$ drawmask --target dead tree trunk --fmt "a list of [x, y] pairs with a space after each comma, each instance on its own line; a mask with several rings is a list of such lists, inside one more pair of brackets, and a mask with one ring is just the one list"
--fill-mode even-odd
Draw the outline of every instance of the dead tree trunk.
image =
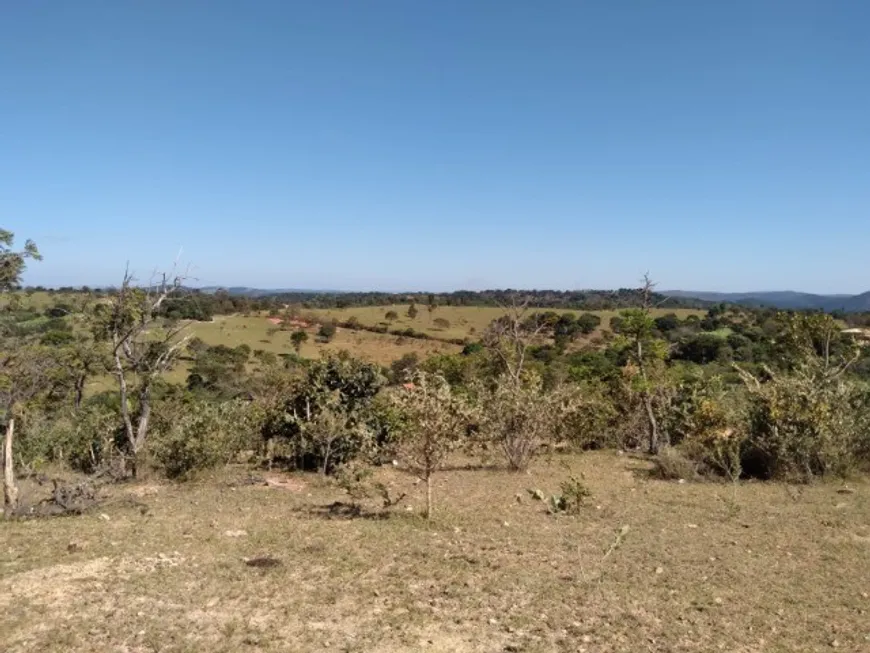
[[10, 419], [5, 434], [4, 457], [4, 516], [8, 519], [12, 517], [18, 509], [19, 499], [19, 494], [15, 479], [14, 471], [13, 452], [14, 426], [14, 419]]

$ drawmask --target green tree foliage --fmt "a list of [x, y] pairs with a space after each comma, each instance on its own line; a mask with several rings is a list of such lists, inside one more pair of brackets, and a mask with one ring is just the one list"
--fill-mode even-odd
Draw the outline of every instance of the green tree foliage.
[[451, 391], [450, 387], [442, 377], [419, 372], [410, 387], [401, 389], [392, 396], [394, 403], [402, 418], [402, 425], [394, 444], [401, 466], [425, 482], [427, 491], [425, 518], [430, 519], [433, 511], [433, 475], [445, 465], [449, 454], [462, 445], [469, 417], [468, 409], [464, 401]]
[[410, 379], [416, 371], [420, 363], [420, 359], [417, 353], [410, 352], [402, 355], [399, 359], [392, 362], [390, 366], [391, 378], [394, 383], [401, 383]]
[[326, 322], [320, 326], [317, 335], [318, 339], [322, 342], [331, 342], [337, 332], [337, 325], [333, 322]]
[[[632, 389], [637, 393], [646, 415], [648, 432], [648, 448], [651, 453], [657, 453], [660, 445], [660, 430], [654, 407], [654, 400], [661, 382], [663, 362], [667, 354], [666, 344], [655, 336], [654, 322], [647, 302], [643, 308], [631, 309], [622, 312], [620, 328], [620, 345], [628, 361], [627, 375], [631, 381]], [[645, 295], [650, 297], [653, 286], [647, 277], [645, 281]]]
[[208, 347], [198, 352], [195, 357], [187, 378], [187, 389], [196, 392], [203, 392], [214, 398], [221, 399], [231, 399], [237, 397], [243, 392], [245, 383], [246, 365], [249, 359], [251, 351], [249, 346], [243, 344], [233, 348], [222, 345]]
[[317, 469], [329, 473], [342, 464], [352, 459], [367, 447], [370, 430], [367, 425], [372, 416], [373, 400], [386, 381], [376, 366], [350, 357], [331, 356], [311, 363], [302, 377], [294, 378], [286, 389], [284, 398], [271, 410], [264, 427], [264, 435], [270, 439], [278, 438], [290, 447], [290, 457], [298, 468]]
[[579, 316], [576, 322], [578, 331], [586, 335], [590, 334], [601, 325], [601, 318], [597, 315], [589, 313], [584, 313]]
[[8, 230], [0, 229], [0, 292], [8, 292], [19, 287], [22, 275], [26, 267], [27, 260], [41, 260], [41, 256], [34, 242], [30, 240], [26, 241], [23, 250], [14, 251], [14, 234]]
[[672, 359], [690, 361], [700, 365], [705, 365], [716, 361], [726, 362], [732, 358], [732, 350], [725, 337], [708, 333], [702, 333], [685, 337], [678, 345], [672, 355]]
[[169, 478], [183, 479], [189, 478], [199, 472], [230, 462], [243, 451], [253, 449], [256, 445], [262, 417], [255, 404], [241, 401], [230, 401], [215, 403], [199, 401], [188, 405], [167, 427], [156, 434], [150, 447], [153, 463]]
[[680, 326], [680, 318], [674, 313], [668, 313], [668, 314], [655, 318], [654, 323], [655, 328], [661, 333], [666, 334], [679, 328]]
[[409, 306], [407, 310], [406, 314], [409, 319], [415, 319], [418, 314], [418, 310], [413, 302]]
[[293, 347], [297, 354], [301, 353], [301, 348], [304, 343], [308, 341], [309, 337], [307, 332], [300, 329], [291, 334], [290, 338]]
[[860, 357], [861, 351], [857, 343], [842, 336], [839, 326], [830, 316], [819, 314], [779, 315], [784, 331], [778, 343], [780, 353], [787, 363], [787, 371], [781, 374], [767, 369], [763, 375], [755, 376], [743, 372], [749, 392], [747, 459], [744, 465], [752, 473], [767, 477], [799, 476], [805, 479], [828, 474], [845, 474], [858, 463], [866, 463], [870, 448], [870, 395], [867, 386], [848, 377], [847, 371]]

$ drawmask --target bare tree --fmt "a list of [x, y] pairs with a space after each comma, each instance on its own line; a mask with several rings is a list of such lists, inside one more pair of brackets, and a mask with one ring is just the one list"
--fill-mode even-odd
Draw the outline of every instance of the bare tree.
[[547, 327], [546, 323], [538, 318], [529, 308], [529, 297], [521, 298], [516, 295], [512, 295], [509, 302], [501, 306], [504, 311], [503, 315], [492, 322], [483, 337], [482, 342], [500, 363], [509, 380], [517, 385], [521, 383], [523, 370], [526, 362], [528, 349], [536, 342]]
[[175, 273], [159, 275], [159, 280], [144, 287], [135, 287], [133, 275], [127, 269], [121, 286], [112, 298], [110, 309], [100, 327], [103, 333], [110, 341], [112, 361], [120, 393], [120, 405], [126, 439], [126, 453], [131, 463], [131, 473], [135, 478], [137, 458], [144, 446], [148, 436], [152, 409], [152, 390], [155, 380], [172, 366], [188, 341], [187, 322], [172, 323], [161, 319], [160, 310], [166, 300], [182, 291], [186, 277]]

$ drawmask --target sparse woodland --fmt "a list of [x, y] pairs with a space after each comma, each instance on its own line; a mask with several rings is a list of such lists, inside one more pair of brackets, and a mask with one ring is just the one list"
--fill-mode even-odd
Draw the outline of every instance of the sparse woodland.
[[[12, 462], [7, 465], [7, 515], [27, 512], [17, 506], [13, 476], [58, 466], [103, 479], [121, 480], [144, 473], [184, 480], [215, 466], [234, 463], [312, 471], [333, 477], [349, 466], [370, 468], [391, 460], [428, 483], [431, 509], [431, 479], [455, 451], [488, 465], [523, 471], [541, 451], [607, 449], [650, 453], [664, 478], [763, 479], [809, 480], [861, 472], [870, 464], [870, 348], [831, 316], [819, 313], [786, 313], [713, 304], [702, 318], [652, 313], [658, 297], [650, 280], [636, 292], [617, 294], [637, 300], [594, 336], [602, 320], [593, 313], [564, 313], [532, 307], [533, 298], [516, 293], [502, 296], [504, 313], [474, 338], [466, 338], [462, 353], [424, 358], [405, 356], [386, 369], [340, 352], [313, 361], [298, 355], [309, 334], [301, 328], [283, 331], [296, 354], [277, 357], [244, 344], [211, 346], [191, 335], [190, 324], [236, 306], [234, 297], [209, 295], [209, 306], [202, 307], [203, 296], [186, 292], [182, 274], [160, 275], [143, 284], [126, 272], [119, 287], [110, 291], [79, 290], [37, 309], [17, 286], [26, 261], [40, 256], [33, 242], [15, 252], [13, 235], [3, 231], [2, 408]], [[285, 306], [284, 319], [316, 329], [319, 342], [331, 342], [338, 325], [330, 320], [318, 325]], [[188, 371], [184, 384], [166, 382], [165, 373], [184, 361]], [[104, 391], [85, 394], [86, 383], [99, 377], [111, 380]], [[426, 297], [429, 322], [443, 296]], [[341, 327], [364, 328], [356, 319]], [[407, 319], [418, 315], [412, 300]]]

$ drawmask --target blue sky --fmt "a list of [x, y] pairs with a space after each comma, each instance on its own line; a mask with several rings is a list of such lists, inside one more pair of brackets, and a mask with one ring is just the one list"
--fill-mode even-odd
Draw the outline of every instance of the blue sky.
[[46, 261], [30, 266], [25, 282], [52, 285], [117, 283], [127, 260], [140, 276], [171, 263], [179, 250], [200, 284], [360, 289], [575, 288], [632, 286], [647, 269], [662, 287], [719, 290], [795, 289], [819, 292], [858, 292], [870, 289], [870, 4], [864, 0], [609, 1], [427, 0], [306, 1], [164, 0], [5, 2], [0, 20], [0, 225], [38, 242]]

